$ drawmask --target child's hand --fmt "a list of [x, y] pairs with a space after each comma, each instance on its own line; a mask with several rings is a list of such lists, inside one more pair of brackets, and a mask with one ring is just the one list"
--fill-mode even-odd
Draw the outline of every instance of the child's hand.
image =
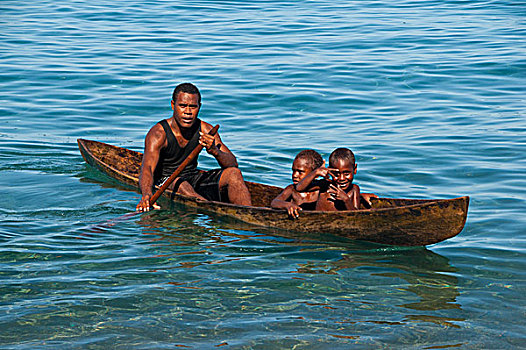
[[337, 169], [326, 168], [325, 165], [326, 164], [325, 161], [324, 161], [322, 166], [321, 166], [315, 170], [317, 178], [319, 175], [329, 181], [332, 181], [331, 177], [332, 178], [334, 178], [334, 176], [331, 171], [333, 171]]
[[345, 201], [349, 200], [349, 197], [347, 193], [339, 187], [334, 185], [335, 184], [330, 184], [328, 189], [327, 192], [329, 195], [329, 200], [334, 201], [338, 200]]
[[294, 219], [299, 217], [299, 212], [302, 211], [302, 208], [296, 204], [289, 201], [286, 207], [288, 214]]
[[379, 198], [378, 195], [371, 193], [360, 193], [361, 197], [371, 206], [372, 205], [371, 200], [371, 198]]

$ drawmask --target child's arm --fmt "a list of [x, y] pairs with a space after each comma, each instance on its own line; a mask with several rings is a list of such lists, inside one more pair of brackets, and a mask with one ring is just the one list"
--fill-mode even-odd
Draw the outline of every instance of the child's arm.
[[365, 206], [365, 208], [370, 209], [372, 206], [371, 198], [379, 198], [378, 195], [371, 193], [360, 193], [361, 201], [361, 205]]
[[303, 209], [291, 200], [292, 199], [292, 195], [294, 191], [294, 185], [288, 185], [271, 203], [271, 207], [279, 209], [287, 209], [288, 214], [292, 217], [295, 218], [299, 217], [299, 212]]
[[354, 184], [353, 183], [353, 188], [349, 194], [350, 198], [352, 195], [352, 206], [351, 208], [347, 207], [350, 210], [354, 210], [352, 207], [353, 207], [357, 210], [360, 209], [360, 189], [358, 185]]
[[327, 178], [330, 176], [332, 176], [329, 169], [325, 167], [325, 163], [324, 161], [323, 165], [318, 168], [315, 169], [305, 176], [302, 180], [298, 182], [295, 187], [296, 191], [300, 192], [304, 192], [308, 189], [313, 190], [317, 190], [320, 188], [309, 188], [309, 187], [316, 178], [320, 176]]

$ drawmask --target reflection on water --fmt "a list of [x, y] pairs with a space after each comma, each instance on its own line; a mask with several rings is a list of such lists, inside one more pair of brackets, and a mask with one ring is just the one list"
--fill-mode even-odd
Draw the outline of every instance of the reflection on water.
[[[423, 247], [409, 248], [400, 248], [346, 240], [338, 236], [308, 235], [302, 237], [292, 236], [284, 237], [275, 235], [288, 232], [267, 230], [260, 228], [249, 230], [231, 229], [232, 221], [202, 214], [190, 208], [185, 208], [174, 205], [171, 210], [151, 212], [143, 215], [138, 222], [152, 242], [164, 246], [191, 246], [192, 250], [172, 254], [171, 258], [178, 261], [177, 268], [192, 268], [205, 265], [231, 263], [235, 261], [242, 263], [253, 259], [253, 266], [271, 285], [265, 285], [264, 291], [257, 289], [249, 293], [250, 287], [246, 285], [242, 288], [244, 309], [261, 308], [288, 310], [310, 325], [322, 322], [329, 322], [335, 325], [373, 324], [394, 326], [415, 323], [435, 324], [441, 327], [459, 328], [462, 321], [460, 304], [456, 301], [459, 294], [458, 288], [457, 269], [449, 264], [448, 259]], [[287, 287], [295, 286], [299, 292], [283, 305], [268, 306], [264, 294], [280, 293], [279, 286], [281, 280], [288, 280]], [[361, 319], [359, 310], [374, 310], [380, 306], [393, 311], [385, 314], [385, 319]], [[266, 259], [272, 259], [281, 265], [275, 275], [264, 273]], [[194, 280], [189, 282], [170, 282], [174, 285], [185, 288], [200, 289], [201, 281]], [[377, 286], [384, 299], [380, 300], [368, 300], [370, 285]], [[320, 308], [337, 313], [321, 322], [317, 317]], [[457, 310], [458, 317], [442, 316], [441, 310]], [[336, 338], [357, 339], [355, 335], [332, 334]], [[317, 300], [317, 295], [333, 295], [321, 301]], [[249, 304], [247, 300], [259, 300], [257, 306]], [[355, 310], [341, 314], [337, 316], [343, 310]], [[398, 314], [394, 322], [392, 314]], [[196, 245], [203, 248], [196, 251]]]
[[301, 264], [297, 272], [306, 273], [315, 273], [336, 274], [342, 269], [365, 267], [385, 268], [393, 272], [384, 272], [370, 273], [373, 275], [405, 280], [410, 284], [399, 288], [415, 294], [421, 299], [417, 302], [398, 305], [409, 309], [422, 310], [460, 309], [460, 305], [455, 302], [459, 294], [457, 289], [458, 279], [454, 276], [446, 273], [456, 273], [456, 269], [450, 265], [448, 259], [425, 248], [404, 249], [380, 250], [344, 253], [340, 260], [329, 263], [325, 266], [318, 264], [314, 266], [307, 264]]
[[[335, 341], [377, 346], [375, 339], [380, 336], [383, 342], [404, 343], [407, 338], [437, 337], [437, 329], [461, 330], [464, 319], [463, 311], [457, 300], [459, 295], [457, 269], [449, 264], [448, 259], [423, 247], [402, 248], [348, 240], [342, 237], [320, 233], [307, 235], [252, 226], [233, 219], [199, 211], [161, 198], [162, 209], [132, 216], [124, 221], [111, 221], [99, 234], [109, 234], [116, 229], [120, 234], [128, 226], [141, 227], [141, 250], [134, 259], [145, 262], [133, 268], [140, 268], [142, 279], [148, 279], [167, 294], [172, 302], [163, 299], [155, 309], [178, 310], [176, 321], [164, 313], [158, 315], [159, 323], [168, 318], [177, 325], [181, 346], [189, 346], [195, 338], [189, 334], [196, 327], [201, 327], [202, 336], [211, 337], [219, 331], [213, 320], [221, 321], [220, 332], [226, 339], [231, 334], [242, 334], [239, 323], [256, 325], [255, 333], [293, 334], [298, 327], [312, 332], [312, 338], [328, 344]], [[446, 338], [438, 347], [458, 347], [458, 343], [448, 343]], [[216, 344], [224, 344], [219, 338]], [[265, 344], [264, 340], [253, 344]]]

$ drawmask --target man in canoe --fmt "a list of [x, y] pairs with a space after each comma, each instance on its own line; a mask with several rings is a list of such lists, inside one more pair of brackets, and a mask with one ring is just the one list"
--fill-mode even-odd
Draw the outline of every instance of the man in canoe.
[[[194, 197], [203, 200], [226, 201], [236, 204], [245, 205], [251, 205], [251, 199], [250, 194], [246, 186], [235, 156], [222, 141], [219, 134], [212, 136], [208, 134], [213, 126], [197, 118], [201, 105], [201, 96], [197, 87], [190, 83], [182, 83], [174, 89], [171, 103], [173, 114], [171, 118], [163, 120], [153, 126], [146, 135], [144, 153], [139, 180], [142, 197], [136, 208], [139, 211], [150, 211], [150, 200], [154, 186], [161, 186], [198, 145], [202, 145], [208, 153], [216, 159], [221, 168], [204, 172], [200, 172], [197, 168], [197, 157], [187, 165], [176, 180], [168, 187], [180, 194]], [[155, 203], [154, 208], [160, 208]]]

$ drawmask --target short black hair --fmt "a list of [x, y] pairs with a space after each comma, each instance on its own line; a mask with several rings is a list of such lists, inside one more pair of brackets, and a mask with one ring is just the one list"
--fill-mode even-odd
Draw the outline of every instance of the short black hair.
[[201, 95], [199, 90], [194, 84], [190, 83], [182, 83], [178, 85], [177, 85], [173, 92], [172, 96], [172, 100], [175, 102], [179, 93], [182, 92], [192, 94], [197, 94], [198, 96], [198, 101], [200, 106], [201, 102]]
[[333, 164], [337, 160], [348, 160], [354, 167], [355, 163], [355, 158], [354, 154], [350, 149], [346, 148], [337, 148], [330, 154], [329, 159], [329, 165]]
[[301, 150], [296, 156], [295, 159], [305, 159], [310, 167], [314, 170], [314, 169], [318, 168], [323, 165], [323, 159], [320, 154], [316, 151], [311, 149]]

